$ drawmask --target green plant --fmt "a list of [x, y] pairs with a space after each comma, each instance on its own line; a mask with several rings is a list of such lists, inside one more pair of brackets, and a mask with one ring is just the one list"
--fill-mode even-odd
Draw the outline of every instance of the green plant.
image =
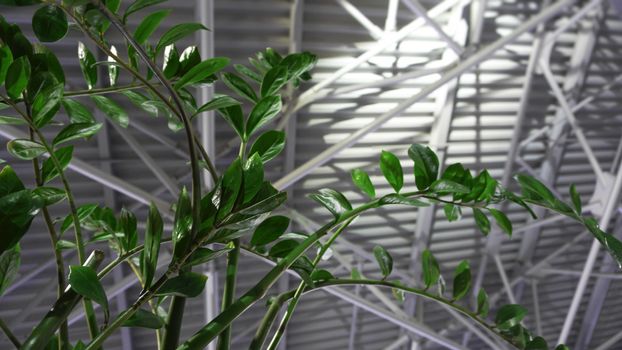
[[[0, 293], [9, 285], [19, 265], [20, 242], [36, 215], [42, 215], [50, 234], [58, 272], [58, 300], [22, 344], [0, 320], [0, 327], [18, 349], [101, 349], [106, 339], [121, 327], [145, 327], [155, 329], [159, 349], [200, 349], [217, 338], [219, 349], [229, 349], [232, 322], [265, 296], [287, 269], [296, 272], [302, 279], [297, 289], [273, 297], [251, 345], [252, 350], [262, 348], [282, 306], [288, 307], [267, 347], [274, 350], [303, 295], [326, 286], [359, 284], [391, 288], [399, 300], [407, 292], [446, 305], [518, 349], [548, 349], [544, 339], [533, 335], [520, 324], [527, 311], [518, 304], [499, 307], [493, 322], [488, 321], [488, 297], [484, 290], [477, 291], [478, 307], [473, 311], [460, 303], [471, 290], [471, 271], [466, 260], [455, 269], [451, 295], [447, 295], [438, 264], [430, 250], [422, 254], [422, 282], [389, 280], [393, 265], [390, 253], [379, 245], [373, 249], [383, 279], [367, 279], [354, 270], [350, 279], [336, 278], [320, 266], [323, 256], [356, 218], [368, 211], [387, 206], [402, 205], [418, 207], [441, 204], [449, 221], [459, 220], [462, 210], [471, 210], [483, 235], [491, 231], [490, 217], [510, 236], [513, 224], [499, 208], [503, 202], [515, 203], [531, 213], [530, 205], [542, 206], [580, 222], [604, 245], [618, 262], [622, 262], [622, 245], [614, 237], [600, 230], [594, 219], [581, 216], [581, 200], [571, 187], [572, 205], [566, 204], [536, 179], [521, 174], [516, 177], [522, 194], [515, 194], [502, 187], [484, 170], [475, 176], [460, 164], [452, 164], [442, 170], [435, 152], [422, 145], [412, 145], [407, 152], [414, 163], [416, 191], [403, 192], [405, 174], [397, 157], [388, 151], [381, 153], [379, 167], [395, 193], [379, 196], [365, 171], [353, 170], [352, 181], [370, 200], [355, 208], [343, 194], [331, 189], [322, 189], [309, 197], [333, 214], [333, 219], [309, 235], [286, 233], [291, 220], [286, 216], [270, 214], [285, 203], [287, 194], [274, 188], [264, 177], [264, 166], [284, 149], [285, 134], [277, 130], [262, 131], [283, 109], [281, 91], [288, 85], [296, 87], [309, 78], [317, 57], [309, 53], [294, 53], [283, 57], [269, 48], [249, 60], [252, 66], [234, 65], [236, 73], [223, 71], [229, 64], [228, 58], [201, 59], [196, 47], [179, 56], [175, 42], [206, 27], [195, 23], [180, 23], [169, 30], [153, 45], [149, 39], [169, 11], [156, 11], [145, 17], [132, 34], [124, 25], [129, 15], [165, 0], [137, 0], [121, 12], [119, 0], [68, 0], [62, 1], [0, 0], [2, 5], [39, 5], [31, 23], [40, 43], [63, 39], [71, 22], [109, 59], [100, 63], [84, 44], [78, 43], [78, 56], [87, 90], [65, 91], [65, 74], [56, 56], [41, 44], [30, 43], [17, 27], [0, 17], [0, 84], [4, 84], [0, 108], [12, 108], [17, 116], [0, 116], [0, 124], [22, 125], [29, 130], [29, 138], [11, 140], [6, 147], [17, 160], [31, 161], [36, 182], [33, 188], [26, 188], [9, 164], [0, 171]], [[103, 126], [95, 121], [89, 108], [74, 97], [85, 96], [112, 121], [125, 128], [131, 121], [128, 114], [108, 97], [110, 93], [124, 96], [144, 112], [155, 116], [164, 115], [171, 130], [185, 132], [193, 184], [190, 190], [182, 189], [170, 213], [174, 218], [171, 232], [165, 232], [161, 211], [151, 204], [141, 245], [134, 213], [124, 209], [119, 212], [97, 205], [76, 206], [65, 170], [72, 160], [73, 146], [65, 143], [93, 136]], [[185, 300], [201, 294], [207, 278], [191, 268], [226, 255], [227, 261], [225, 292], [222, 297], [222, 312], [189, 339], [179, 340]], [[207, 110], [217, 110], [239, 137], [239, 155], [220, 176], [195, 134], [191, 121]], [[144, 289], [131, 306], [119, 315], [110, 315], [106, 294], [99, 280], [121, 264], [128, 264]], [[275, 266], [241, 297], [235, 299], [237, 265], [241, 249]], [[82, 301], [90, 334], [89, 343], [70, 344], [67, 316]], [[210, 84], [219, 79], [237, 96], [220, 95], [198, 107], [190, 89], [201, 84]], [[106, 240], [117, 256], [100, 270], [103, 253], [95, 250], [86, 258], [92, 242]], [[164, 274], [155, 275], [161, 244], [171, 242], [174, 251]], [[47, 208], [62, 202], [68, 203], [69, 213], [61, 222], [54, 222]], [[125, 38], [124, 54], [107, 43], [106, 34], [113, 28]], [[66, 266], [61, 253], [64, 248], [77, 250], [80, 266]], [[107, 66], [109, 86], [97, 88], [99, 65]], [[215, 184], [213, 188], [203, 189], [200, 172], [207, 171]], [[130, 85], [119, 85], [117, 81], [121, 69], [134, 78]], [[92, 301], [103, 307], [104, 323], [98, 325]], [[52, 132], [59, 123], [62, 127], [50, 141], [41, 130]], [[70, 119], [61, 121], [57, 114], [62, 107]], [[70, 228], [74, 234], [73, 240], [62, 237]], [[165, 318], [157, 311], [168, 304]], [[206, 249], [207, 244], [217, 245], [219, 250]], [[250, 106], [250, 113], [244, 113], [243, 104]]]

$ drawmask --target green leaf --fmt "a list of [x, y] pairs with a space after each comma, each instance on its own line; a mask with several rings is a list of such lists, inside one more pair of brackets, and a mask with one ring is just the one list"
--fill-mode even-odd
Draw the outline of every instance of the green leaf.
[[163, 72], [166, 78], [171, 79], [177, 74], [180, 67], [180, 57], [177, 49], [174, 44], [172, 44], [165, 47], [164, 52]]
[[178, 296], [190, 298], [196, 297], [201, 294], [205, 286], [207, 280], [207, 276], [198, 273], [190, 272], [184, 272], [178, 276], [168, 279], [156, 293], [155, 296]]
[[280, 65], [286, 67], [288, 72], [288, 80], [298, 78], [305, 80], [307, 80], [311, 77], [305, 77], [305, 73], [306, 73], [312, 69], [317, 61], [317, 56], [314, 55], [308, 52], [302, 52], [300, 53], [295, 53], [287, 55], [280, 63]]
[[183, 23], [174, 26], [164, 33], [160, 39], [155, 49], [156, 54], [165, 47], [176, 42], [181, 39], [185, 37], [190, 35], [199, 30], [208, 30], [205, 26], [199, 23]]
[[240, 105], [232, 105], [232, 106], [219, 109], [218, 110], [219, 113], [236, 132], [241, 139], [245, 141], [245, 134], [244, 117], [242, 109]]
[[98, 78], [96, 62], [95, 58], [91, 51], [80, 41], [78, 44], [78, 56], [81, 69], [89, 90], [95, 87], [97, 83], [97, 78]]
[[4, 84], [7, 74], [9, 68], [13, 61], [13, 56], [9, 46], [2, 44], [0, 47], [0, 87]]
[[[392, 294], [393, 296], [399, 304], [403, 304], [405, 300], [405, 294], [404, 290], [396, 288], [392, 288]], [[394, 281], [394, 284], [400, 285], [401, 287], [402, 283], [399, 281]]]
[[520, 174], [516, 176], [516, 180], [518, 181], [521, 188], [522, 193], [525, 198], [537, 202], [547, 204], [552, 207], [555, 204], [556, 200], [555, 196], [553, 194], [546, 186], [536, 179], [530, 176]]
[[39, 8], [34, 14], [32, 20], [32, 25], [34, 33], [41, 42], [54, 42], [60, 40], [67, 34], [68, 28], [68, 23], [67, 18], [64, 12], [60, 7], [52, 5], [48, 5]]
[[535, 337], [526, 344], [525, 350], [547, 350], [549, 349], [548, 344], [545, 339], [539, 336], [538, 336], [536, 337]]
[[58, 83], [46, 87], [36, 94], [35, 98], [32, 104], [32, 109], [33, 121], [35, 125], [40, 128], [49, 123], [57, 113], [60, 108], [61, 101], [64, 93], [64, 83]]
[[180, 259], [185, 255], [190, 245], [191, 236], [190, 236], [192, 224], [192, 207], [189, 194], [185, 187], [183, 187], [180, 193], [175, 209], [175, 215], [172, 233], [173, 251], [173, 256], [175, 260]]
[[575, 209], [575, 211], [577, 215], [581, 215], [582, 211], [582, 204], [580, 196], [576, 189], [576, 185], [572, 184], [569, 189], [572, 202]]
[[474, 184], [470, 192], [461, 198], [464, 202], [471, 201], [484, 201], [488, 202], [494, 196], [497, 185], [497, 181], [492, 178], [489, 174], [487, 170], [484, 170], [474, 178], [473, 181]]
[[175, 84], [175, 89], [179, 90], [186, 86], [195, 84], [205, 79], [218, 72], [227, 66], [230, 62], [229, 58], [221, 57], [214, 57], [206, 60], [198, 64], [191, 69], [182, 76]]
[[461, 217], [461, 207], [456, 205], [450, 204], [445, 204], [443, 208], [446, 217], [449, 222], [456, 221], [460, 219]]
[[515, 304], [509, 304], [501, 307], [497, 312], [495, 318], [495, 322], [497, 327], [502, 330], [507, 330], [515, 326], [520, 324], [520, 323], [526, 315], [527, 311], [523, 306]]
[[143, 251], [141, 252], [140, 259], [141, 274], [144, 282], [144, 288], [150, 287], [154, 277], [156, 269], [160, 246], [161, 238], [163, 230], [163, 222], [160, 214], [155, 204], [151, 203], [147, 220], [146, 227], [144, 247]]
[[290, 224], [290, 219], [284, 216], [272, 216], [262, 222], [255, 230], [251, 239], [251, 244], [254, 246], [259, 246], [268, 244], [276, 240], [283, 235], [286, 231]]
[[221, 75], [223, 81], [226, 85], [240, 96], [245, 98], [254, 103], [258, 103], [258, 99], [256, 94], [252, 87], [243, 79], [235, 74], [226, 72]]
[[556, 350], [569, 350], [571, 349], [567, 346], [563, 344], [559, 344], [555, 349]]
[[239, 73], [242, 75], [246, 76], [248, 78], [261, 84], [262, 80], [262, 77], [254, 71], [247, 67], [243, 65], [239, 64], [234, 64], [234, 69]]
[[264, 172], [263, 163], [259, 154], [255, 153], [247, 160], [243, 172], [243, 178], [244, 192], [243, 203], [247, 203], [251, 201], [262, 187], [264, 178]]
[[490, 230], [490, 223], [487, 217], [484, 212], [480, 209], [476, 208], [473, 208], [473, 213], [475, 221], [481, 232], [486, 236], [489, 234]]
[[271, 248], [269, 252], [269, 256], [276, 258], [282, 258], [286, 257], [289, 253], [299, 245], [298, 241], [291, 239], [283, 240], [278, 242]]
[[486, 318], [488, 314], [489, 310], [489, 305], [488, 296], [484, 289], [480, 289], [478, 293], [477, 300], [477, 309], [476, 314], [482, 317], [482, 318]]
[[439, 168], [439, 161], [435, 153], [428, 147], [418, 144], [413, 144], [408, 151], [409, 156], [414, 162], [414, 170], [416, 186], [420, 190], [425, 190], [437, 179]]
[[439, 265], [437, 261], [431, 252], [427, 249], [422, 252], [422, 263], [423, 277], [426, 290], [432, 285], [438, 282], [440, 275], [440, 269]]
[[[253, 204], [239, 211], [239, 215], [257, 215], [269, 212], [277, 208], [286, 201], [287, 197], [287, 192], [278, 192], [271, 196], [257, 201], [254, 198], [251, 202]], [[257, 198], [262, 191], [260, 190], [259, 194], [255, 197]], [[264, 185], [269, 183], [266, 181], [264, 181]]]
[[469, 264], [467, 260], [463, 260], [457, 267], [454, 273], [453, 290], [453, 300], [457, 301], [464, 297], [468, 292], [470, 288], [471, 284], [471, 274]]
[[504, 213], [500, 211], [495, 209], [489, 208], [489, 212], [491, 213], [495, 220], [498, 226], [510, 237], [512, 236], [512, 223]]
[[351, 273], [351, 278], [355, 280], [359, 280], [362, 279], [362, 276], [360, 272], [357, 268], [352, 268]]
[[138, 327], [152, 329], [159, 329], [163, 327], [164, 323], [162, 319], [158, 316], [152, 313], [142, 309], [138, 309], [130, 318], [123, 322], [122, 327]]
[[[42, 175], [43, 183], [47, 183], [55, 178], [59, 175], [59, 172], [51, 158], [47, 158], [43, 163], [42, 168]], [[68, 146], [57, 149], [54, 153], [57, 159], [60, 164], [63, 171], [67, 168], [72, 158], [73, 146]]]
[[24, 119], [15, 117], [1, 116], [0, 117], [0, 125], [26, 125], [27, 123]]
[[117, 104], [110, 99], [104, 96], [96, 95], [91, 96], [91, 97], [95, 103], [98, 108], [103, 112], [112, 120], [121, 126], [125, 128], [129, 125], [129, 117], [125, 111]]
[[456, 182], [450, 180], [444, 179], [440, 179], [433, 182], [430, 186], [430, 190], [435, 193], [440, 195], [453, 194], [463, 194], [471, 192], [469, 188]]
[[[89, 218], [99, 207], [95, 204], [87, 204], [82, 206], [77, 209], [77, 213], [78, 219], [80, 224], [83, 224], [87, 218]], [[68, 214], [61, 225], [61, 234], [65, 232], [74, 225], [73, 216], [74, 215]]]
[[241, 105], [241, 103], [230, 96], [221, 95], [214, 97], [214, 98], [197, 109], [195, 115], [208, 111], [222, 109], [234, 106]]
[[93, 124], [91, 123], [73, 123], [75, 124], [70, 124], [63, 128], [59, 134], [54, 138], [53, 143], [54, 145], [58, 145], [64, 142], [66, 142], [80, 138], [84, 138], [87, 139], [98, 132], [104, 124], [98, 123]]
[[61, 201], [66, 198], [66, 192], [62, 189], [51, 187], [38, 187], [33, 190], [33, 198], [37, 197], [43, 202], [45, 206], [49, 206]]
[[277, 95], [278, 96], [267, 96], [261, 99], [255, 106], [250, 113], [246, 126], [245, 141], [257, 130], [274, 119], [279, 112], [281, 111], [282, 107], [281, 97]]
[[19, 269], [20, 263], [20, 248], [19, 244], [15, 244], [11, 249], [5, 251], [0, 254], [0, 297], [4, 292], [11, 284], [17, 275]]
[[[119, 75], [119, 65], [112, 56], [108, 56], [107, 58], [108, 68], [108, 74], [110, 85], [111, 86], [116, 86]], [[111, 53], [115, 55], [116, 56], [118, 56], [116, 48], [113, 44], [110, 48]]]
[[135, 12], [136, 12], [144, 8], [158, 4], [166, 1], [168, 0], [136, 0], [130, 5], [129, 5], [125, 11], [123, 18], [123, 22], [125, 22], [128, 16]]
[[368, 174], [360, 169], [354, 169], [351, 173], [352, 180], [355, 185], [363, 192], [372, 199], [375, 198], [376, 192], [375, 194], [375, 189], [372, 183]]
[[252, 155], [256, 153], [259, 154], [264, 164], [275, 157], [284, 149], [285, 145], [285, 133], [281, 131], [269, 130], [258, 137], [255, 141], [251, 147], [249, 155]]
[[243, 176], [243, 169], [239, 158], [235, 158], [237, 159], [228, 167], [223, 176], [221, 184], [221, 196], [220, 203], [216, 217], [216, 221], [219, 222], [229, 214], [234, 207], [238, 198], [241, 188]]
[[7, 95], [12, 99], [19, 99], [22, 93], [28, 84], [30, 76], [31, 70], [30, 64], [26, 56], [21, 56], [13, 61], [9, 67], [6, 75], [5, 84]]
[[123, 207], [121, 210], [121, 213], [119, 221], [119, 227], [123, 234], [123, 240], [122, 242], [124, 251], [128, 251], [136, 247], [138, 238], [137, 229], [137, 221], [135, 216], [132, 212], [127, 210]]
[[7, 142], [7, 149], [11, 155], [17, 158], [24, 160], [31, 160], [42, 155], [42, 154], [46, 153], [46, 148], [41, 144], [37, 142], [32, 141], [25, 139], [15, 139]]
[[149, 38], [158, 27], [163, 19], [169, 15], [171, 10], [166, 9], [154, 12], [145, 17], [140, 23], [136, 29], [134, 33], [134, 38], [137, 43], [141, 45], [145, 44]]
[[97, 276], [96, 272], [93, 268], [86, 266], [70, 266], [68, 281], [72, 289], [80, 295], [97, 303], [102, 306], [106, 315], [106, 319], [108, 319], [109, 310], [108, 307], [108, 301], [104, 290]]
[[322, 282], [332, 280], [334, 279], [334, 276], [328, 271], [323, 269], [319, 269], [312, 272], [310, 276], [313, 282]]
[[420, 200], [416, 198], [410, 198], [397, 194], [389, 194], [380, 198], [379, 203], [380, 205], [395, 204], [412, 206], [419, 207], [426, 207], [430, 205], [429, 203]]
[[327, 209], [337, 218], [341, 216], [345, 211], [352, 210], [352, 206], [351, 205], [345, 196], [341, 193], [332, 189], [325, 189], [327, 188], [318, 190], [318, 193], [310, 194], [309, 197], [323, 206]]
[[214, 251], [208, 248], [198, 248], [188, 259], [184, 265], [190, 266], [194, 266], [202, 264], [218, 258], [218, 257], [223, 256], [234, 248], [227, 247], [216, 251]]
[[286, 67], [282, 66], [275, 66], [269, 70], [261, 81], [261, 85], [260, 89], [261, 93], [261, 96], [267, 96], [275, 94], [288, 82], [288, 73]]
[[391, 274], [393, 266], [393, 260], [391, 256], [385, 248], [381, 246], [376, 245], [373, 250], [374, 256], [379, 265], [382, 274], [384, 280]]
[[65, 240], [59, 240], [56, 242], [55, 249], [60, 251], [65, 250], [72, 249], [76, 249], [77, 247], [76, 243], [71, 241]]
[[72, 99], [67, 98], [63, 98], [61, 102], [63, 107], [68, 115], [71, 123], [95, 123], [95, 120], [92, 114], [85, 106], [78, 102]]
[[399, 159], [392, 152], [382, 151], [380, 159], [380, 168], [384, 176], [388, 182], [398, 194], [403, 186], [403, 171]]

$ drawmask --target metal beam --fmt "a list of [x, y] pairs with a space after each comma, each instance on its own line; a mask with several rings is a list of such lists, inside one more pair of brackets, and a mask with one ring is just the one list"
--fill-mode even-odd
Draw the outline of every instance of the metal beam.
[[511, 43], [524, 33], [532, 29], [542, 22], [553, 16], [574, 2], [576, 0], [561, 0], [543, 10], [522, 24], [510, 34], [501, 38], [477, 52], [460, 63], [446, 73], [438, 80], [423, 89], [417, 94], [410, 98], [403, 101], [389, 111], [383, 114], [367, 125], [327, 149], [279, 180], [274, 184], [276, 188], [281, 189], [287, 188], [298, 180], [311, 172], [331, 159], [342, 150], [351, 146], [366, 135], [376, 130], [393, 117], [400, 114], [414, 104], [418, 102], [447, 83], [469, 70], [474, 66], [488, 59], [499, 49]]
[[378, 40], [382, 38], [384, 34], [384, 31], [363, 14], [358, 8], [346, 0], [334, 0], [360, 24], [368, 31], [372, 38]]

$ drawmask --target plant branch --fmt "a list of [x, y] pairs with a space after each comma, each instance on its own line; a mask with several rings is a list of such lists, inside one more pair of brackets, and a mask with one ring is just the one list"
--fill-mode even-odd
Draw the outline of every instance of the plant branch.
[[15, 347], [16, 349], [20, 349], [21, 347], [21, 343], [2, 319], [0, 317], [0, 328]]
[[[232, 241], [234, 248], [227, 254], [226, 277], [222, 300], [222, 310], [225, 310], [232, 305], [235, 297], [237, 272], [240, 252], [240, 242], [238, 238]], [[228, 350], [230, 346], [231, 332], [232, 328], [230, 324], [221, 334], [218, 340], [217, 349], [222, 350]]]

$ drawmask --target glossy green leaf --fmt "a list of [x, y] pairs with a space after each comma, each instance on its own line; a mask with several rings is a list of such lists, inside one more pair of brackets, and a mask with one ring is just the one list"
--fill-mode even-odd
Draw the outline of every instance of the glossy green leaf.
[[137, 0], [132, 3], [132, 4], [128, 6], [124, 13], [123, 20], [125, 22], [128, 16], [144, 8], [158, 4], [166, 1], [168, 0]]
[[194, 298], [201, 294], [205, 286], [207, 280], [207, 276], [198, 273], [190, 272], [184, 272], [178, 276], [168, 279], [156, 293], [157, 296], [178, 296], [190, 298]]
[[575, 211], [577, 215], [581, 215], [582, 211], [582, 202], [579, 194], [576, 189], [576, 185], [572, 184], [569, 190], [571, 198]]
[[380, 168], [385, 178], [392, 187], [398, 194], [403, 186], [403, 171], [399, 159], [392, 152], [382, 151], [380, 158]]
[[34, 33], [41, 42], [54, 42], [60, 40], [67, 34], [68, 28], [68, 23], [67, 18], [64, 12], [60, 7], [53, 5], [47, 5], [39, 8], [34, 14], [32, 20], [32, 25]]
[[248, 203], [252, 200], [262, 187], [264, 179], [264, 172], [263, 163], [259, 154], [255, 153], [246, 161], [243, 172], [243, 184], [244, 188], [243, 197], [243, 203]]
[[373, 250], [374, 256], [381, 270], [382, 275], [384, 280], [391, 274], [393, 267], [393, 260], [391, 256], [385, 248], [381, 246], [376, 245]]
[[491, 177], [487, 170], [484, 170], [473, 179], [473, 185], [471, 191], [462, 198], [463, 201], [484, 201], [488, 202], [494, 195], [498, 184], [496, 180]]
[[87, 139], [98, 132], [104, 124], [98, 123], [93, 124], [89, 123], [73, 123], [75, 124], [70, 124], [63, 128], [59, 134], [54, 138], [53, 143], [54, 145], [58, 145], [62, 143], [81, 138]]
[[153, 280], [155, 274], [160, 247], [161, 238], [163, 230], [163, 222], [160, 214], [155, 204], [151, 203], [147, 220], [146, 226], [144, 248], [140, 256], [140, 260], [141, 274], [143, 278], [145, 288], [148, 288]]
[[317, 61], [317, 57], [309, 52], [302, 52], [300, 53], [295, 53], [287, 55], [280, 63], [280, 65], [286, 67], [288, 74], [288, 80], [296, 78], [303, 77], [304, 74], [312, 69]]
[[470, 288], [471, 284], [471, 274], [469, 264], [467, 260], [463, 260], [457, 267], [454, 273], [453, 288], [453, 300], [457, 301], [463, 298], [468, 292]]
[[258, 83], [262, 83], [262, 78], [259, 74], [247, 67], [241, 64], [234, 64], [234, 69], [240, 74]]
[[33, 193], [33, 198], [37, 198], [42, 201], [44, 206], [50, 206], [63, 200], [66, 198], [66, 192], [62, 189], [51, 187], [38, 187], [33, 190], [32, 195]]
[[37, 142], [32, 141], [25, 139], [15, 139], [7, 142], [7, 149], [11, 155], [17, 158], [24, 160], [31, 160], [42, 155], [42, 154], [46, 153], [46, 148], [41, 144]]
[[194, 266], [206, 263], [210, 261], [218, 258], [227, 254], [232, 248], [227, 247], [222, 249], [214, 251], [208, 248], [198, 248], [188, 259], [184, 265], [190, 266]]
[[0, 253], [0, 297], [4, 292], [11, 284], [14, 280], [17, 275], [19, 269], [20, 263], [20, 248], [19, 244], [15, 244], [12, 248]]
[[152, 313], [148, 311], [142, 309], [138, 309], [130, 318], [123, 322], [122, 327], [136, 327], [152, 329], [161, 329], [164, 325], [164, 321], [159, 316]]
[[435, 193], [439, 195], [454, 194], [463, 194], [471, 192], [468, 187], [453, 181], [445, 179], [440, 179], [433, 182], [430, 186], [430, 190]]
[[97, 303], [102, 306], [106, 315], [106, 319], [108, 319], [108, 301], [104, 290], [97, 276], [96, 272], [93, 268], [86, 266], [70, 266], [68, 281], [73, 290], [84, 297]]
[[137, 221], [135, 215], [131, 211], [127, 210], [123, 207], [121, 211], [119, 222], [119, 227], [123, 234], [123, 238], [122, 242], [124, 251], [128, 251], [136, 247], [138, 239], [137, 228]]
[[525, 350], [549, 350], [548, 344], [545, 339], [539, 336], [535, 337], [526, 344]]
[[276, 258], [282, 258], [286, 257], [289, 253], [299, 245], [298, 241], [290, 239], [282, 240], [278, 242], [271, 248], [269, 252], [269, 256]]
[[270, 122], [278, 115], [282, 108], [281, 96], [267, 96], [261, 99], [254, 107], [250, 113], [245, 129], [246, 133], [245, 138], [246, 140], [256, 131], [264, 125]]
[[175, 89], [179, 90], [186, 86], [195, 84], [211, 76], [218, 72], [224, 68], [229, 64], [230, 60], [224, 57], [215, 57], [203, 61], [195, 66], [183, 75], [175, 84]]
[[27, 123], [24, 119], [16, 117], [0, 116], [0, 125], [26, 125]]
[[182, 23], [174, 26], [164, 33], [160, 39], [155, 49], [156, 54], [165, 47], [176, 42], [181, 39], [188, 36], [193, 34], [199, 30], [208, 30], [205, 26], [199, 23]]
[[110, 99], [104, 96], [96, 95], [91, 96], [97, 107], [113, 121], [123, 127], [127, 127], [129, 124], [129, 117], [125, 111], [117, 104]]
[[163, 19], [167, 17], [170, 13], [170, 10], [167, 9], [154, 12], [143, 18], [142, 20], [134, 32], [134, 38], [137, 43], [141, 45], [145, 44], [149, 38], [155, 31], [158, 27]]
[[449, 222], [456, 221], [460, 219], [461, 217], [461, 207], [457, 205], [449, 204], [445, 204], [443, 208], [446, 217]]
[[512, 223], [504, 213], [498, 210], [490, 208], [489, 211], [491, 213], [495, 220], [498, 226], [507, 234], [511, 237], [512, 235]]
[[95, 123], [95, 119], [89, 109], [77, 101], [72, 99], [66, 98], [62, 98], [62, 105], [70, 119], [71, 123]]
[[332, 280], [334, 279], [334, 276], [328, 271], [323, 269], [319, 269], [312, 272], [310, 276], [314, 283], [315, 282], [322, 282]]
[[544, 203], [550, 205], [555, 205], [556, 199], [554, 195], [546, 186], [536, 179], [530, 176], [520, 174], [516, 176], [516, 180], [518, 181], [521, 188], [522, 193], [525, 198], [537, 202]]
[[[52, 159], [49, 158], [44, 161], [41, 169], [42, 175], [43, 183], [47, 183], [55, 178], [60, 174], [54, 163]], [[67, 146], [58, 149], [54, 151], [55, 156], [60, 164], [63, 171], [67, 168], [72, 158], [73, 146]]]
[[179, 66], [178, 75], [183, 75], [195, 66], [199, 64], [202, 60], [197, 46], [193, 45], [186, 48], [181, 54], [179, 58]]
[[318, 193], [314, 193], [309, 195], [309, 197], [323, 206], [327, 209], [337, 218], [341, 216], [345, 211], [352, 210], [352, 206], [351, 205], [345, 196], [341, 193], [332, 189], [318, 189]]
[[556, 350], [569, 350], [571, 349], [567, 346], [563, 344], [559, 344], [555, 349]]
[[190, 237], [192, 225], [192, 209], [191, 200], [187, 190], [184, 186], [180, 193], [175, 209], [175, 215], [172, 233], [171, 233], [173, 245], [173, 256], [175, 260], [181, 259], [186, 253], [190, 246], [192, 237]]
[[415, 182], [418, 189], [423, 190], [427, 189], [438, 177], [439, 165], [439, 161], [435, 153], [428, 147], [418, 144], [413, 144], [408, 151], [409, 156], [414, 162], [414, 166]]
[[477, 208], [473, 208], [473, 213], [475, 221], [481, 232], [486, 236], [489, 234], [490, 230], [490, 223], [486, 215], [482, 210]]
[[32, 104], [32, 116], [34, 124], [39, 128], [43, 127], [52, 120], [60, 108], [64, 92], [64, 83], [57, 83], [44, 88], [38, 93], [36, 95]]
[[282, 87], [288, 82], [288, 72], [286, 67], [282, 66], [275, 66], [270, 69], [265, 75], [261, 81], [261, 85], [260, 89], [262, 97], [277, 94]]
[[[119, 70], [119, 65], [115, 59], [111, 56], [107, 57], [108, 70], [108, 74], [110, 86], [116, 86], [120, 71]], [[110, 48], [110, 50], [113, 55], [118, 56], [118, 54], [115, 46], [113, 44]]]
[[[269, 212], [277, 208], [286, 201], [287, 197], [287, 192], [279, 192], [269, 197], [256, 201], [255, 200], [251, 201], [253, 204], [239, 211], [239, 215], [257, 215]], [[268, 182], [264, 182], [265, 185]]]
[[0, 87], [4, 84], [9, 68], [13, 61], [13, 56], [9, 46], [4, 44], [0, 44]]
[[528, 311], [522, 306], [515, 304], [509, 304], [501, 307], [497, 312], [495, 318], [495, 322], [497, 327], [502, 330], [507, 330], [517, 325], [522, 321]]
[[164, 48], [164, 60], [162, 69], [164, 74], [166, 78], [171, 79], [176, 76], [180, 67], [180, 56], [175, 45], [171, 44]]
[[242, 109], [240, 105], [234, 105], [219, 109], [218, 110], [219, 113], [236, 132], [241, 139], [245, 141], [245, 132], [244, 117]]
[[285, 133], [281, 131], [270, 130], [260, 135], [255, 141], [251, 147], [250, 151], [250, 155], [257, 153], [259, 154], [264, 164], [278, 155], [284, 149], [285, 145]]
[[5, 166], [0, 172], [0, 224], [3, 234], [0, 240], [0, 253], [14, 247], [27, 232], [34, 216], [33, 211], [34, 207], [30, 191], [24, 189], [24, 185], [15, 172], [10, 166]]
[[262, 222], [255, 230], [251, 239], [251, 244], [254, 246], [259, 246], [268, 244], [276, 240], [284, 234], [288, 228], [290, 224], [290, 219], [284, 216], [272, 216]]
[[229, 214], [234, 207], [238, 198], [241, 188], [243, 176], [243, 169], [239, 158], [236, 158], [226, 170], [223, 176], [221, 184], [221, 197], [216, 219], [218, 223]]
[[363, 192], [372, 199], [375, 198], [376, 192], [375, 194], [375, 189], [372, 183], [368, 174], [360, 169], [354, 169], [351, 173], [352, 180], [355, 185]]
[[97, 83], [97, 76], [98, 78], [97, 70], [96, 61], [94, 56], [90, 50], [80, 41], [78, 44], [78, 56], [81, 69], [89, 90], [95, 87]]
[[489, 310], [489, 303], [488, 296], [484, 289], [480, 289], [478, 293], [477, 300], [477, 307], [476, 314], [482, 318], [486, 318], [488, 314]]
[[[85, 220], [91, 216], [99, 207], [95, 204], [86, 204], [77, 208], [77, 214], [80, 225], [84, 224]], [[60, 228], [61, 234], [65, 232], [74, 225], [73, 216], [74, 215], [68, 214], [63, 221]]]
[[19, 99], [22, 93], [28, 84], [29, 79], [31, 71], [31, 67], [27, 57], [25, 55], [14, 60], [9, 67], [6, 75], [5, 84], [7, 95], [12, 99]]
[[440, 269], [439, 265], [437, 261], [431, 252], [427, 249], [422, 252], [422, 268], [424, 284], [426, 289], [428, 289], [432, 285], [438, 282], [440, 275]]
[[254, 103], [258, 102], [258, 98], [255, 92], [251, 86], [243, 79], [237, 75], [233, 73], [223, 73], [221, 76], [223, 81], [226, 85], [240, 96], [245, 98]]
[[416, 198], [410, 198], [397, 194], [389, 194], [384, 196], [379, 199], [379, 204], [382, 205], [395, 204], [412, 206], [417, 207], [425, 207], [430, 206], [430, 203], [420, 200]]
[[201, 113], [213, 110], [223, 109], [229, 107], [240, 105], [242, 104], [233, 98], [229, 96], [224, 95], [220, 95], [214, 97], [214, 98], [197, 109], [195, 115]]

